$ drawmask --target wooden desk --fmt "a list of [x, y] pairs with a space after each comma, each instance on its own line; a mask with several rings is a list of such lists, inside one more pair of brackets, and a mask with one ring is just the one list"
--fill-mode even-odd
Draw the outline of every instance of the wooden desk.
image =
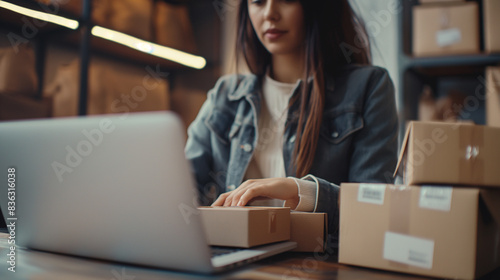
[[[336, 256], [332, 256], [326, 260], [315, 260], [314, 254], [300, 253], [286, 253], [225, 273], [211, 276], [169, 271], [155, 268], [149, 268], [70, 256], [17, 248], [16, 253], [16, 273], [7, 270], [9, 266], [6, 261], [7, 247], [7, 234], [0, 233], [0, 280], [43, 280], [47, 279], [54, 280], [86, 280], [95, 279], [118, 280], [144, 280], [167, 279], [225, 279], [229, 280], [248, 279], [273, 279], [288, 280], [311, 279], [329, 279], [352, 280], [364, 279], [377, 280], [392, 280], [409, 279], [422, 280], [427, 278], [343, 265], [336, 262]], [[500, 269], [482, 279], [500, 280]]]

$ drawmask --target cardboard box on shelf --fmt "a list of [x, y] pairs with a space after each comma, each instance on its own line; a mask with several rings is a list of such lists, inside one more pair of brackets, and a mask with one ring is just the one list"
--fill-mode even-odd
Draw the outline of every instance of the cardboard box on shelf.
[[500, 165], [500, 128], [462, 123], [423, 122], [413, 121], [408, 126], [400, 153], [395, 174], [403, 175], [403, 180], [406, 185], [437, 184], [471, 185], [480, 186], [500, 187], [500, 173], [498, 169]]
[[425, 56], [480, 53], [479, 30], [479, 10], [477, 2], [465, 2], [461, 3], [430, 5], [413, 6], [413, 54], [416, 56]]
[[489, 53], [500, 53], [500, 37], [498, 32], [498, 28], [500, 25], [500, 17], [497, 16], [500, 14], [500, 1], [496, 0], [483, 0], [483, 9], [484, 39], [485, 51]]
[[39, 83], [35, 68], [35, 53], [32, 47], [25, 45], [17, 46], [17, 49], [10, 47], [0, 48], [0, 92], [6, 94], [17, 94], [31, 97], [35, 96], [38, 89], [38, 83]]
[[461, 279], [473, 279], [481, 276], [500, 266], [500, 189], [458, 188], [403, 186], [376, 184], [351, 184], [341, 184], [340, 208], [339, 262], [348, 264], [442, 278]]
[[111, 28], [124, 33], [146, 40], [151, 41], [152, 39], [152, 22], [154, 9], [153, 5], [153, 1], [149, 0], [145, 1], [127, 0], [114, 0], [110, 2], [109, 6], [111, 10], [110, 12], [109, 23]]
[[290, 241], [297, 242], [297, 247], [291, 251], [302, 252], [308, 252], [321, 253], [325, 251], [327, 239], [327, 213], [316, 213], [292, 211], [290, 214], [290, 220], [291, 224], [290, 229]]
[[500, 67], [488, 67], [486, 70], [487, 81], [486, 90], [487, 91], [486, 96], [486, 117], [487, 125], [491, 126], [500, 127]]
[[0, 121], [5, 121], [25, 119], [47, 118], [52, 117], [52, 100], [49, 98], [44, 98], [40, 100], [33, 98], [21, 95], [11, 94], [6, 94], [0, 93]]
[[289, 240], [290, 238], [290, 208], [286, 207], [199, 207], [205, 230], [207, 240], [210, 245], [220, 246], [241, 247], [247, 248], [270, 243]]
[[[115, 113], [120, 113], [168, 110], [170, 105], [168, 80], [154, 77], [149, 72], [140, 70], [138, 71], [124, 67], [120, 68], [110, 63], [103, 60], [93, 59], [93, 61], [89, 66], [87, 115], [91, 115]], [[66, 65], [62, 65], [58, 67], [54, 80], [46, 85], [44, 92], [44, 97], [50, 97], [53, 101], [53, 117], [75, 116], [78, 112], [78, 102], [80, 91], [79, 82], [80, 76], [79, 63], [77, 59]]]
[[442, 3], [459, 2], [464, 2], [467, 0], [419, 0], [420, 5], [421, 4]]
[[196, 51], [195, 41], [192, 27], [189, 15], [189, 8], [185, 5], [173, 4], [161, 1], [157, 1], [154, 3], [156, 12], [154, 16], [155, 33], [154, 34], [156, 43], [176, 49], [191, 53], [195, 53]]

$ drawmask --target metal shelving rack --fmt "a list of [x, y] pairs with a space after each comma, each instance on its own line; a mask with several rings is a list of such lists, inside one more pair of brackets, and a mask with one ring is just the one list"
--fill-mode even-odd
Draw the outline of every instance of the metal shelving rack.
[[[177, 72], [188, 71], [191, 69], [180, 64], [126, 47], [116, 43], [95, 37], [91, 34], [91, 30], [94, 25], [91, 18], [92, 4], [92, 0], [80, 0], [82, 10], [81, 14], [73, 14], [63, 9], [57, 11], [57, 13], [53, 13], [79, 22], [79, 28], [75, 30], [68, 29], [51, 23], [47, 23], [37, 29], [36, 34], [27, 40], [33, 42], [35, 47], [36, 65], [36, 70], [39, 81], [36, 98], [42, 100], [44, 70], [45, 68], [46, 46], [47, 41], [52, 41], [62, 45], [67, 45], [79, 50], [80, 66], [80, 87], [78, 111], [78, 115], [86, 115], [87, 111], [88, 83], [88, 76], [89, 66], [92, 54], [103, 54], [109, 57], [117, 58], [128, 63], [141, 65], [150, 64], [159, 65], [162, 71], [170, 71]], [[22, 17], [17, 13], [1, 8], [0, 9], [0, 24], [3, 29], [21, 31], [24, 24]], [[1, 0], [3, 1], [34, 10], [46, 12], [52, 10], [51, 7], [33, 0]], [[4, 221], [0, 214], [0, 231], [5, 230], [6, 226]], [[179, 4], [176, 0], [151, 0], [154, 1], [164, 1]], [[207, 66], [212, 67], [213, 63], [208, 62]]]
[[[35, 36], [29, 40], [35, 42], [36, 67], [39, 83], [37, 97], [40, 100], [42, 96], [45, 61], [46, 42], [49, 41], [79, 49], [80, 67], [80, 89], [78, 111], [78, 115], [86, 115], [87, 111], [88, 81], [88, 70], [92, 54], [103, 54], [108, 57], [112, 57], [133, 64], [143, 65], [148, 64], [156, 64], [160, 66], [162, 70], [174, 71], [184, 71], [190, 68], [174, 62], [132, 49], [122, 45], [96, 37], [91, 34], [91, 30], [94, 25], [91, 15], [92, 9], [92, 0], [81, 0], [81, 14], [76, 14], [66, 11], [62, 5], [56, 14], [79, 22], [79, 28], [74, 30], [48, 23], [39, 29]], [[0, 8], [0, 24], [7, 30], [11, 29], [18, 30], [22, 28], [23, 23], [19, 14]], [[54, 8], [33, 0], [3, 0], [3, 1], [38, 11], [49, 12]], [[154, 1], [164, 1], [178, 4], [175, 0], [151, 0]]]
[[[412, 7], [419, 4], [419, 0], [399, 0], [402, 10], [398, 18], [398, 57], [399, 79], [400, 81], [398, 90], [401, 126], [400, 129], [400, 140], [402, 140], [404, 134], [407, 121], [414, 120], [418, 117], [416, 113], [418, 109], [418, 101], [421, 90], [420, 87], [426, 82], [448, 76], [475, 75], [479, 73], [484, 76], [484, 69], [488, 66], [500, 64], [500, 54], [487, 54], [483, 53], [471, 55], [458, 55], [427, 57], [412, 57]], [[477, 0], [480, 8], [480, 15], [482, 12], [482, 0]], [[482, 15], [479, 17], [482, 34], [482, 21]], [[483, 50], [483, 35], [481, 35], [481, 46]]]

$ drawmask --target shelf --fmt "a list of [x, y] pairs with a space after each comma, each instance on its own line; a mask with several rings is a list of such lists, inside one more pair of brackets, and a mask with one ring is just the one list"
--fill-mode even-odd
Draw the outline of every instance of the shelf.
[[43, 36], [49, 33], [56, 31], [62, 31], [68, 28], [66, 28], [52, 23], [46, 22], [42, 22], [36, 19], [26, 16], [20, 14], [0, 7], [0, 23], [3, 29], [7, 29], [13, 32], [22, 38], [27, 39], [32, 39], [39, 36]]
[[447, 56], [425, 57], [411, 57], [403, 54], [404, 64], [405, 68], [424, 68], [441, 67], [464, 66], [471, 66], [480, 65], [484, 66], [491, 65], [496, 65], [500, 63], [500, 54], [478, 54], [474, 55], [459, 55]]
[[[22, 38], [27, 39], [32, 39], [36, 37], [46, 37], [56, 42], [68, 45], [74, 48], [79, 48], [82, 44], [81, 32], [72, 30], [58, 25], [31, 18], [0, 7], [0, 20], [6, 28], [13, 31]], [[90, 35], [91, 47], [90, 51], [104, 56], [143, 65], [160, 65], [161, 69], [180, 70], [186, 70], [191, 69], [184, 65], [159, 57], [110, 41]], [[58, 7], [50, 7], [32, 0], [27, 0], [15, 1], [9, 0], [10, 3], [34, 10], [43, 12], [48, 10], [57, 11], [57, 15], [64, 14], [66, 15], [71, 14], [71, 19], [80, 17], [74, 14], [81, 12], [81, 8], [82, 0], [67, 2], [73, 4], [68, 4]], [[81, 19], [80, 24], [90, 28], [95, 25], [92, 22], [84, 23]], [[30, 34], [26, 35], [26, 24], [34, 26], [34, 30], [29, 29]]]
[[[171, 61], [142, 52], [114, 42], [97, 37], [91, 35], [91, 48], [89, 52], [111, 58], [117, 59], [121, 61], [128, 61], [142, 66], [149, 65], [159, 65], [162, 69], [179, 70], [186, 70], [191, 68]], [[75, 48], [79, 46], [81, 41], [81, 37], [79, 33], [73, 33], [63, 37], [53, 38], [57, 43], [68, 45]]]
[[[398, 16], [398, 63], [399, 73], [398, 100], [400, 119], [400, 144], [404, 137], [405, 128], [404, 124], [409, 120], [417, 119], [420, 99], [424, 86], [430, 86], [435, 98], [446, 96], [450, 90], [454, 88], [464, 93], [469, 99], [470, 104], [476, 101], [478, 107], [473, 110], [465, 111], [464, 117], [484, 124], [484, 82], [485, 68], [489, 66], [500, 65], [500, 53], [486, 53], [466, 54], [461, 55], [453, 54], [437, 56], [419, 57], [414, 57], [412, 53], [412, 7], [419, 4], [419, 0], [397, 0], [402, 8]], [[482, 20], [480, 16], [480, 28], [482, 33]], [[484, 39], [480, 34], [481, 46]]]
[[[16, 33], [18, 40], [29, 41], [34, 39], [38, 40], [37, 57], [37, 73], [40, 81], [43, 81], [45, 49], [47, 42], [54, 42], [60, 45], [66, 45], [78, 51], [81, 63], [80, 72], [79, 115], [86, 115], [86, 107], [82, 105], [87, 103], [88, 83], [88, 62], [91, 56], [95, 54], [142, 67], [149, 66], [155, 69], [160, 68], [162, 72], [178, 72], [192, 70], [192, 68], [164, 58], [165, 57], [176, 60], [180, 59], [196, 69], [205, 68], [208, 64], [204, 58], [190, 55], [142, 40], [138, 40], [134, 37], [112, 30], [101, 31], [105, 28], [97, 28], [91, 14], [91, 0], [75, 0], [67, 1], [62, 5], [45, 5], [35, 0], [9, 0], [0, 2], [0, 15], [0, 23], [3, 30]], [[31, 25], [34, 32], [28, 34]], [[142, 52], [141, 49], [149, 52]], [[58, 23], [48, 23], [47, 21]]]
[[40, 1], [28, 0], [3, 0], [1, 1], [10, 3], [30, 9], [38, 11], [52, 14], [64, 17], [71, 19], [79, 20], [81, 14], [82, 0], [58, 1], [63, 3], [59, 3], [56, 5], [46, 5]]
[[[0, 21], [2, 25], [20, 29], [21, 33], [28, 33], [23, 35], [29, 39], [31, 39], [35, 36], [59, 30], [71, 30], [71, 29], [52, 23], [48, 22], [15, 12], [3, 7], [0, 7]], [[11, 4], [37, 12], [40, 12], [75, 21], [79, 21], [80, 18], [78, 12], [81, 5], [81, 0], [75, 1], [67, 1], [72, 4], [48, 5], [32, 0], [18, 0], [14, 1], [10, 0], [4, 0], [2, 4]]]

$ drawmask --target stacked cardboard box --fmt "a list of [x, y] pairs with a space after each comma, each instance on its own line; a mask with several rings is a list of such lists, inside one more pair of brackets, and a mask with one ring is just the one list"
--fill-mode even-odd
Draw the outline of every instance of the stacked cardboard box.
[[405, 185], [401, 186], [380, 184], [341, 184], [339, 261], [343, 263], [444, 278], [465, 279], [473, 279], [481, 276], [500, 266], [500, 192], [500, 145], [500, 128], [462, 124], [432, 123], [413, 122], [408, 127], [399, 161], [398, 170], [402, 172]]
[[448, 1], [438, 0], [421, 0], [422, 5], [413, 6], [413, 54], [416, 56], [427, 56], [440, 55], [480, 53], [479, 24], [479, 8], [477, 2], [469, 2], [453, 0]]

